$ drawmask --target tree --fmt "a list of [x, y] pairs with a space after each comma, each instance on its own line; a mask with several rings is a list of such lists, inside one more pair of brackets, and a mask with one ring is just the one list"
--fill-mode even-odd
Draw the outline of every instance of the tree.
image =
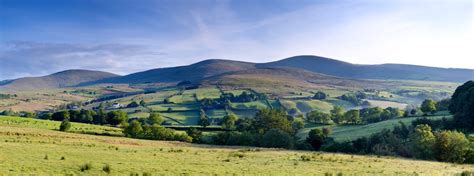
[[192, 142], [195, 142], [196, 143], [201, 141], [202, 136], [202, 132], [193, 127], [189, 128], [187, 131], [186, 129], [186, 134], [192, 138]]
[[463, 133], [455, 131], [448, 131], [444, 130], [436, 134], [436, 141], [434, 145], [434, 149], [436, 158], [440, 161], [446, 161], [451, 162], [462, 163], [466, 159], [466, 155], [470, 149], [470, 145], [468, 140]]
[[295, 132], [299, 131], [299, 130], [304, 128], [304, 121], [300, 118], [295, 118], [297, 119], [293, 120], [292, 125], [292, 127]]
[[[379, 107], [374, 107], [372, 108], [364, 108], [360, 110], [360, 115], [363, 119], [369, 123], [379, 122], [379, 121], [383, 120], [384, 116], [387, 118], [392, 115], [389, 113], [391, 112], [387, 112], [383, 109]], [[384, 113], [385, 111], [385, 114]]]
[[261, 109], [256, 113], [255, 118], [252, 124], [253, 128], [255, 129], [257, 133], [263, 134], [267, 132], [269, 130], [275, 128], [279, 129], [288, 133], [288, 134], [292, 134], [293, 132], [292, 125], [291, 127], [291, 122], [288, 120], [286, 111], [282, 109]]
[[360, 111], [355, 109], [347, 111], [344, 115], [344, 117], [348, 122], [353, 124], [357, 124], [361, 122], [360, 113]]
[[342, 123], [344, 115], [344, 108], [341, 106], [334, 106], [332, 110], [331, 109], [330, 113], [334, 122], [337, 123]]
[[135, 101], [132, 102], [127, 105], [127, 108], [135, 108], [139, 106], [139, 104]]
[[331, 132], [331, 129], [329, 128], [324, 127], [323, 129], [322, 127], [322, 131], [325, 137], [328, 137]]
[[70, 124], [69, 120], [66, 119], [62, 121], [59, 128], [60, 131], [69, 131], [69, 130], [71, 127], [71, 122]]
[[127, 121], [128, 117], [127, 118], [127, 113], [123, 111], [119, 110], [115, 111], [111, 111], [107, 113], [107, 122], [112, 125], [118, 125]]
[[310, 130], [310, 131], [306, 140], [315, 150], [319, 150], [321, 147], [326, 137], [322, 130], [318, 128]]
[[436, 140], [434, 135], [430, 126], [425, 124], [421, 124], [416, 126], [413, 133], [411, 134], [410, 135], [411, 146], [413, 154], [416, 158], [423, 159], [432, 159], [433, 157], [433, 148], [435, 141]]
[[262, 140], [262, 145], [263, 147], [280, 148], [288, 148], [288, 149], [293, 147], [293, 138], [286, 132], [282, 130], [277, 128], [274, 128], [269, 130], [263, 135]]
[[235, 127], [235, 123], [237, 119], [237, 117], [233, 114], [231, 113], [223, 117], [223, 119], [222, 126], [226, 129], [234, 129]]
[[154, 124], [160, 125], [163, 121], [163, 119], [162, 119], [160, 114], [159, 113], [155, 113], [154, 112], [150, 113], [150, 114], [148, 118], [148, 120], [152, 126]]
[[313, 97], [313, 99], [322, 100], [327, 98], [327, 94], [323, 93], [325, 92], [319, 91], [318, 92], [317, 91]]
[[210, 125], [209, 119], [208, 118], [203, 109], [201, 109], [200, 112], [200, 117], [198, 123], [200, 125], [204, 127], [206, 127]]
[[107, 115], [106, 111], [102, 108], [102, 104], [101, 104], [98, 109], [95, 116], [94, 115], [94, 120], [93, 120], [95, 124], [105, 124], [109, 123], [107, 121]]
[[412, 116], [416, 115], [417, 111], [417, 109], [412, 109], [410, 112], [410, 113]]
[[447, 99], [443, 99], [439, 101], [436, 103], [436, 107], [437, 111], [445, 111], [449, 109], [450, 101], [452, 100], [449, 98], [445, 98]]
[[449, 107], [449, 111], [454, 115], [454, 119], [458, 126], [469, 129], [472, 129], [474, 126], [474, 81], [469, 81], [458, 87], [454, 93], [451, 98], [451, 101]]
[[142, 134], [143, 130], [142, 126], [140, 122], [136, 120], [133, 120], [130, 124], [126, 125], [126, 126], [123, 132], [126, 136], [131, 137], [138, 137]]
[[436, 111], [436, 102], [430, 99], [425, 99], [427, 100], [424, 100], [421, 106], [421, 111], [425, 114], [423, 115], [427, 115], [429, 113], [434, 114]]
[[58, 121], [62, 121], [66, 119], [69, 120], [70, 116], [69, 111], [58, 111], [60, 112], [55, 112], [52, 116], [52, 120]]
[[94, 121], [94, 117], [96, 114], [94, 111], [90, 110], [86, 110], [82, 109], [80, 112], [79, 119], [80, 122], [87, 123], [93, 123]]
[[308, 121], [316, 123], [325, 124], [329, 124], [331, 120], [331, 115], [326, 113], [322, 112], [315, 110], [317, 111], [312, 111], [307, 113], [306, 117]]
[[146, 102], [143, 100], [142, 100], [139, 102], [140, 106], [145, 107], [146, 107]]
[[165, 98], [163, 101], [163, 104], [169, 104], [170, 103], [170, 99], [169, 98]]

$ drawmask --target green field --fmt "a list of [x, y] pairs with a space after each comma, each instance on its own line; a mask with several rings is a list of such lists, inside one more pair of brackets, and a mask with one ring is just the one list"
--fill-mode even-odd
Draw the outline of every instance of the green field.
[[159, 113], [166, 118], [163, 119], [165, 120], [172, 123], [173, 124], [180, 124], [173, 121], [169, 121], [166, 117], [168, 117], [178, 121], [182, 124], [189, 125], [196, 125], [199, 119], [199, 111], [195, 110], [197, 111], [187, 111], [179, 112], [163, 113]]
[[220, 97], [221, 93], [220, 90], [214, 87], [209, 87], [211, 88], [201, 88], [196, 90], [196, 93], [199, 100], [201, 100], [205, 98], [215, 99]]
[[[344, 141], [354, 140], [361, 137], [368, 137], [373, 134], [381, 131], [384, 129], [392, 129], [401, 122], [405, 123], [405, 125], [411, 125], [412, 121], [421, 117], [409, 117], [406, 118], [393, 119], [365, 125], [319, 125], [307, 127], [299, 131], [298, 135], [301, 139], [305, 139], [310, 130], [314, 128], [321, 128], [325, 127], [331, 129], [331, 133], [329, 136], [334, 138], [334, 140], [339, 142]], [[432, 116], [426, 118], [433, 119], [441, 119], [445, 116]], [[449, 115], [448, 118], [452, 118]]]
[[[1, 121], [0, 126], [0, 173], [7, 175], [63, 175], [67, 174], [80, 175], [107, 175], [102, 168], [107, 165], [111, 168], [110, 175], [148, 174], [159, 175], [322, 175], [326, 174], [357, 175], [449, 175], [458, 174], [464, 171], [474, 171], [473, 165], [411, 160], [392, 157], [381, 157], [337, 154], [317, 152], [304, 152], [276, 149], [271, 149], [240, 147], [227, 147], [204, 145], [198, 145], [176, 142], [141, 140], [119, 137], [111, 137], [62, 132], [51, 130], [49, 125], [41, 125], [29, 119], [24, 123], [22, 118], [12, 117], [0, 117]], [[87, 163], [90, 163], [91, 169], [82, 171], [79, 169]], [[309, 158], [309, 161], [303, 161], [302, 156]], [[51, 121], [44, 121], [48, 124], [52, 124]], [[73, 128], [79, 124], [73, 123]], [[22, 123], [13, 123], [18, 120]]]
[[[25, 118], [5, 116], [0, 116], [0, 126], [19, 127], [32, 127], [41, 129], [54, 130], [58, 130], [61, 123], [60, 121], [41, 120], [37, 119]], [[96, 134], [103, 135], [109, 135], [122, 136], [122, 129], [119, 128], [88, 124], [72, 122], [72, 127], [69, 132], [78, 133]]]
[[304, 114], [308, 112], [316, 110], [324, 112], [329, 112], [333, 107], [330, 103], [318, 100], [280, 100], [280, 101], [285, 108], [288, 109], [293, 109], [293, 108], [298, 110], [298, 113], [302, 113]]

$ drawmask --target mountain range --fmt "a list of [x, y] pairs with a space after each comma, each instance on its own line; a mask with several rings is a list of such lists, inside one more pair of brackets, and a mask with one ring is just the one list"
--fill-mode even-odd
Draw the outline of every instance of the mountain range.
[[[259, 75], [263, 77], [276, 76], [275, 79], [284, 78], [296, 78], [302, 81], [314, 82], [316, 80], [324, 80], [327, 78], [343, 80], [342, 78], [359, 79], [369, 79], [392, 80], [419, 80], [453, 82], [463, 82], [474, 79], [474, 70], [468, 69], [439, 68], [413, 65], [397, 64], [364, 65], [354, 64], [324, 57], [304, 55], [305, 56], [296, 56], [273, 62], [265, 63], [255, 63], [236, 61], [217, 59], [211, 59], [185, 66], [162, 68], [153, 69], [121, 76], [115, 74], [100, 71], [82, 70], [68, 70], [41, 77], [29, 77], [10, 80], [0, 81], [0, 89], [15, 90], [44, 89], [91, 85], [105, 83], [123, 83], [127, 84], [142, 83], [174, 83], [183, 81], [200, 82], [215, 82], [218, 78], [222, 79], [245, 75], [249, 76], [258, 77]], [[352, 83], [357, 83], [352, 80]]]

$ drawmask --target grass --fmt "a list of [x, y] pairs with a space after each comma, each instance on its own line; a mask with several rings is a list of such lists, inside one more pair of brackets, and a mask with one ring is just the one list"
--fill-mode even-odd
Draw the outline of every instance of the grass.
[[363, 156], [314, 152], [305, 152], [275, 149], [266, 149], [242, 147], [224, 147], [204, 145], [195, 145], [186, 143], [144, 140], [116, 137], [99, 136], [61, 132], [43, 128], [22, 127], [4, 123], [0, 123], [0, 173], [7, 175], [54, 175], [104, 175], [109, 173], [113, 175], [128, 175], [132, 173], [160, 175], [322, 175], [326, 174], [361, 175], [451, 175], [474, 170], [474, 165], [463, 165], [426, 161], [421, 161], [388, 157]]
[[372, 106], [377, 106], [382, 108], [393, 107], [399, 108], [402, 109], [406, 109], [404, 108], [408, 105], [404, 103], [401, 103], [390, 101], [371, 100], [366, 100], [371, 103]]
[[[399, 120], [407, 125], [411, 125], [412, 121], [421, 117], [409, 117], [407, 118], [403, 118], [388, 120], [370, 124], [364, 125], [325, 125], [311, 126], [301, 130], [298, 132], [298, 136], [302, 139], [305, 139], [310, 130], [314, 128], [321, 128], [325, 127], [331, 129], [330, 137], [333, 137], [335, 141], [339, 142], [344, 141], [354, 140], [361, 137], [367, 137], [373, 134], [381, 131], [384, 129], [394, 129], [392, 128], [399, 124]], [[433, 119], [440, 119], [445, 116], [432, 116], [426, 118]]]
[[131, 118], [145, 118], [149, 117], [149, 113], [145, 112], [138, 112], [134, 113], [128, 114], [128, 117]]
[[196, 103], [182, 103], [178, 104], [159, 104], [148, 106], [146, 107], [150, 108], [155, 111], [166, 111], [169, 109], [167, 108], [172, 108], [173, 111], [191, 110], [197, 110], [199, 109], [199, 105]]
[[[176, 120], [186, 125], [196, 125], [199, 119], [199, 111], [185, 111], [183, 112], [178, 112], [164, 113], [160, 113], [162, 116], [171, 118]], [[170, 122], [173, 124], [175, 124], [175, 122], [167, 120], [166, 118], [163, 119]]]
[[328, 98], [324, 100], [324, 101], [333, 105], [334, 106], [341, 106], [345, 108], [346, 110], [349, 109], [355, 108], [355, 105], [350, 102], [342, 100], [335, 98]]
[[222, 109], [215, 109], [211, 110], [206, 110], [206, 115], [213, 118], [222, 118], [227, 115], [226, 111]]
[[220, 90], [214, 87], [209, 87], [211, 88], [201, 88], [196, 90], [196, 94], [199, 100], [203, 99], [204, 98], [209, 98], [214, 99], [219, 98], [221, 94]]
[[263, 109], [268, 108], [268, 105], [263, 101], [252, 101], [254, 102], [237, 103], [232, 103], [232, 108], [241, 109]]
[[298, 113], [302, 113], [304, 114], [308, 112], [316, 110], [328, 113], [334, 107], [329, 103], [324, 101], [316, 100], [280, 100], [282, 104], [286, 109], [290, 109], [294, 108], [298, 110]]
[[[43, 129], [54, 130], [58, 130], [61, 123], [61, 121], [55, 121], [45, 120], [26, 118], [6, 116], [0, 116], [0, 126], [21, 127], [33, 127]], [[71, 122], [72, 126], [69, 132], [76, 133], [83, 133], [92, 134], [107, 135], [122, 136], [122, 129], [113, 127], [104, 126], [88, 124], [81, 123]]]
[[231, 111], [235, 114], [240, 118], [253, 118], [255, 115], [257, 111], [257, 110], [248, 109], [240, 110], [234, 109]]

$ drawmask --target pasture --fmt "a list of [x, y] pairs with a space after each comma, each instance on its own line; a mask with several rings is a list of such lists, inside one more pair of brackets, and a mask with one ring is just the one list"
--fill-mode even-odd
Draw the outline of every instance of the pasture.
[[[310, 126], [303, 129], [298, 132], [298, 136], [302, 139], [305, 139], [311, 129], [316, 128], [327, 128], [331, 129], [330, 137], [334, 138], [334, 140], [339, 142], [346, 141], [354, 140], [361, 137], [368, 137], [373, 134], [381, 131], [384, 129], [392, 129], [398, 125], [402, 122], [406, 125], [411, 125], [411, 122], [421, 117], [408, 117], [406, 118], [400, 118], [382, 121], [381, 122], [373, 123], [365, 125], [320, 125]], [[430, 116], [429, 119], [442, 119], [443, 117], [452, 118], [451, 116]]]
[[[64, 175], [68, 174], [79, 175], [104, 175], [108, 173], [112, 175], [148, 174], [157, 175], [290, 175], [296, 174], [301, 175], [393, 175], [450, 175], [459, 174], [464, 171], [474, 171], [474, 165], [461, 165], [457, 164], [414, 160], [391, 157], [382, 157], [296, 151], [277, 149], [271, 149], [240, 147], [230, 147], [187, 144], [189, 143], [143, 140], [118, 137], [99, 136], [55, 131], [38, 124], [22, 125], [9, 124], [2, 121], [0, 125], [0, 173], [8, 175], [45, 175], [54, 174]], [[73, 123], [73, 128], [78, 125]]]

